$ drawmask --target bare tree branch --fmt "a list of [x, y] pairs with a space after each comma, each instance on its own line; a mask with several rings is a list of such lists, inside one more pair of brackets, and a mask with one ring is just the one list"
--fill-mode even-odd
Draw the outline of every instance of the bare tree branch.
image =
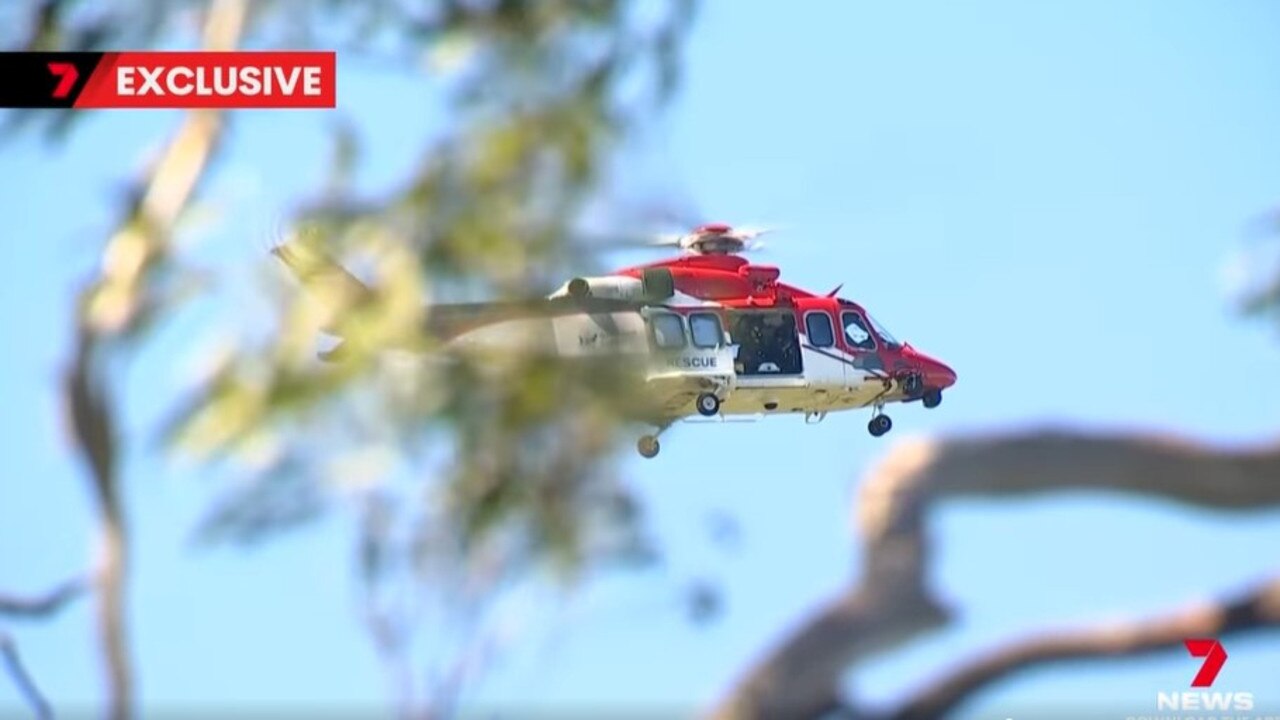
[[925, 519], [930, 506], [939, 500], [956, 497], [1012, 497], [1076, 489], [1122, 492], [1223, 510], [1245, 510], [1280, 505], [1280, 445], [1240, 450], [1220, 450], [1189, 441], [1149, 435], [1106, 436], [1046, 430], [1018, 434], [947, 440], [918, 440], [900, 444], [864, 479], [854, 520], [863, 543], [861, 579], [788, 635], [747, 673], [713, 714], [720, 718], [807, 718], [838, 707], [840, 680], [850, 663], [944, 624], [948, 615], [926, 588], [925, 574], [929, 558]]
[[7, 633], [0, 632], [0, 656], [3, 660], [6, 670], [23, 696], [31, 706], [38, 719], [45, 720], [53, 717], [50, 706], [37, 687], [22, 663], [11, 637]]
[[[215, 111], [188, 112], [181, 127], [156, 164], [141, 189], [137, 206], [108, 242], [100, 275], [87, 284], [80, 297], [80, 311], [72, 362], [63, 382], [75, 444], [90, 472], [90, 486], [98, 515], [98, 571], [97, 612], [104, 664], [108, 673], [109, 717], [116, 720], [132, 716], [132, 670], [125, 626], [125, 585], [127, 573], [127, 526], [119, 496], [118, 465], [118, 432], [106, 382], [104, 365], [111, 341], [127, 337], [136, 332], [154, 304], [147, 291], [147, 274], [167, 257], [169, 235], [203, 175], [222, 131], [221, 116]], [[245, 0], [210, 0], [205, 21], [204, 46], [215, 51], [235, 48], [243, 31], [247, 7]]]
[[1047, 664], [1075, 660], [1123, 657], [1177, 648], [1188, 637], [1219, 637], [1280, 625], [1280, 578], [1257, 587], [1242, 595], [1217, 604], [1190, 608], [1168, 617], [1117, 625], [1109, 625], [1030, 638], [960, 665], [955, 671], [924, 688], [890, 715], [891, 720], [910, 720], [914, 718], [941, 717], [992, 684], [1014, 674]]
[[131, 675], [125, 640], [123, 603], [125, 567], [125, 526], [118, 499], [116, 475], [116, 447], [114, 418], [101, 395], [100, 383], [96, 378], [88, 358], [97, 342], [92, 333], [82, 329], [78, 337], [75, 361], [65, 380], [65, 388], [76, 446], [89, 468], [92, 492], [98, 517], [97, 571], [100, 581], [97, 594], [98, 625], [109, 679], [110, 717], [117, 720], [128, 716], [131, 700]]
[[64, 582], [45, 594], [33, 597], [26, 597], [9, 594], [0, 594], [0, 616], [35, 618], [48, 616], [58, 611], [69, 602], [77, 598], [89, 589], [91, 583], [86, 577], [78, 577]]

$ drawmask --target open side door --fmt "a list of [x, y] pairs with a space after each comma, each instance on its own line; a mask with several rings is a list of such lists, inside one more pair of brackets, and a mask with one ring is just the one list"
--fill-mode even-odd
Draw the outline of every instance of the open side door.
[[804, 368], [800, 337], [793, 310], [787, 308], [762, 310], [732, 310], [728, 311], [731, 340], [739, 346], [735, 364], [735, 371], [740, 378], [793, 378], [803, 375]]

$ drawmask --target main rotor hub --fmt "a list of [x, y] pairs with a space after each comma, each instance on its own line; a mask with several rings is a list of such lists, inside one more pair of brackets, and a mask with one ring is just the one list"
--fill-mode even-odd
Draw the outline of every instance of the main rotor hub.
[[699, 226], [683, 239], [682, 245], [688, 253], [702, 255], [734, 255], [743, 252], [746, 248], [746, 238], [736, 232], [730, 225], [722, 223], [713, 223]]
[[744, 251], [746, 246], [743, 240], [729, 236], [704, 236], [693, 238], [686, 247], [687, 251], [693, 254], [706, 255], [735, 255]]

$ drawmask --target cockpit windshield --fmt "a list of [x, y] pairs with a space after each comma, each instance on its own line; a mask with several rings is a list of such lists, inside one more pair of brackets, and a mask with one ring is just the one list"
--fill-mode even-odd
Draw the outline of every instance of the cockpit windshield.
[[877, 334], [886, 345], [890, 347], [899, 347], [901, 344], [888, 330], [871, 315], [867, 312], [866, 316], [868, 320]]

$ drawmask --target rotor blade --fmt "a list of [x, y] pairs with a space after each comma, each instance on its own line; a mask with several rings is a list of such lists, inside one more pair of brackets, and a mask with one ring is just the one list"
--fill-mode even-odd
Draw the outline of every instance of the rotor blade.
[[743, 226], [745, 227], [735, 228], [733, 235], [745, 241], [753, 239], [765, 234], [775, 232], [781, 228], [774, 226]]
[[647, 244], [650, 246], [679, 246], [684, 238], [685, 234], [673, 233], [665, 233], [653, 237]]
[[684, 235], [676, 233], [654, 234], [628, 233], [587, 233], [573, 235], [574, 244], [581, 247], [601, 250], [664, 247], [679, 247]]

